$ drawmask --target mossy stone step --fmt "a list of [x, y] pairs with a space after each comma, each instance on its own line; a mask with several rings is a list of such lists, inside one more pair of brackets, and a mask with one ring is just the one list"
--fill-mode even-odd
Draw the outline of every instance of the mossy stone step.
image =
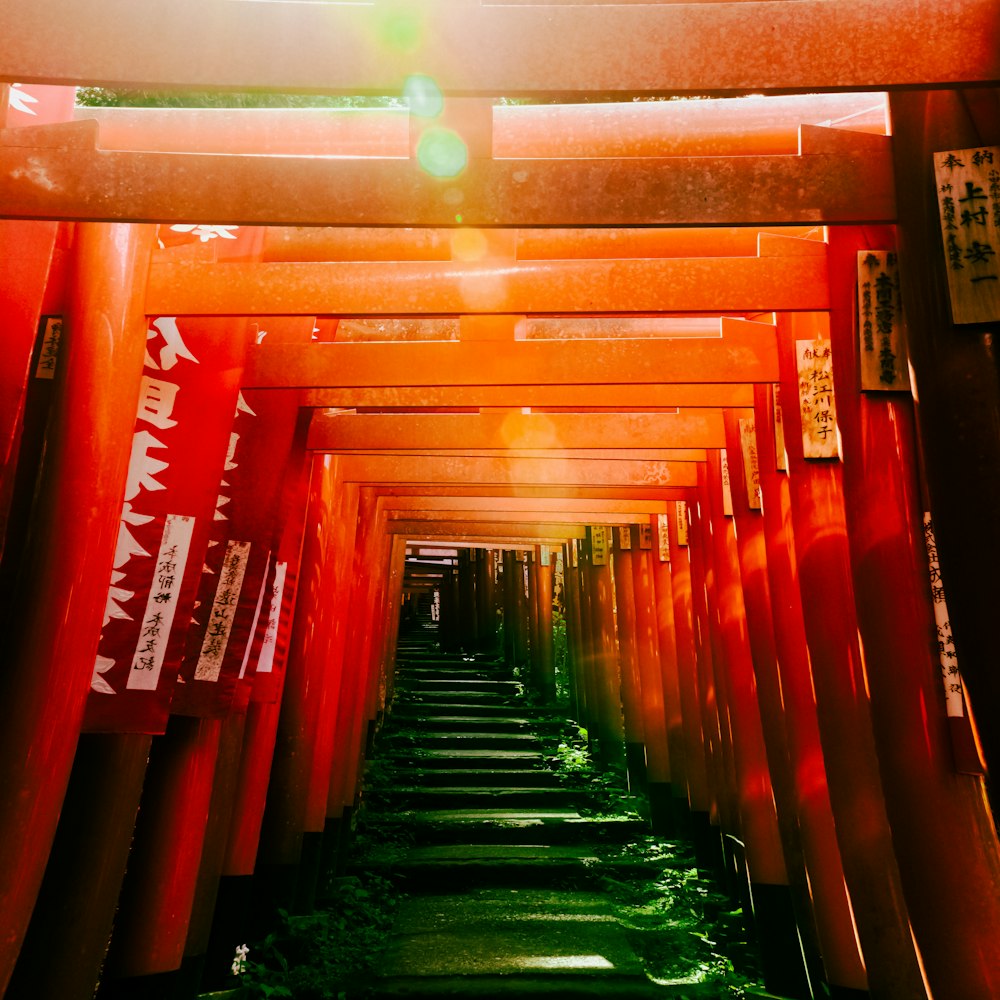
[[516, 769], [520, 771], [543, 768], [546, 760], [540, 753], [523, 751], [500, 751], [485, 749], [467, 749], [459, 750], [449, 749], [447, 750], [422, 750], [418, 753], [399, 753], [391, 755], [397, 760], [403, 757], [410, 763], [423, 769], [437, 768], [455, 770], [461, 769], [463, 773], [474, 772], [483, 769]]
[[564, 805], [568, 807], [579, 800], [579, 794], [573, 790], [560, 788], [520, 787], [491, 787], [487, 788], [475, 786], [428, 787], [394, 787], [387, 797], [395, 806], [412, 807], [429, 809], [442, 808], [474, 808], [478, 806], [515, 807], [528, 807], [544, 803], [549, 806]]
[[486, 706], [520, 705], [519, 696], [514, 692], [471, 690], [455, 688], [436, 690], [397, 690], [395, 696], [397, 704], [419, 704], [423, 701], [451, 703], [471, 707], [479, 705]]
[[474, 787], [491, 788], [516, 786], [522, 788], [546, 788], [561, 789], [558, 776], [550, 770], [542, 767], [531, 769], [482, 768], [471, 772], [468, 768], [424, 768], [419, 766], [423, 761], [417, 761], [418, 767], [396, 769], [395, 774], [401, 784], [412, 787]]
[[449, 732], [420, 734], [418, 742], [408, 735], [385, 732], [382, 741], [394, 750], [405, 744], [410, 746], [436, 750], [454, 749], [525, 750], [536, 750], [540, 748], [540, 742], [533, 733], [512, 733], [474, 734]]
[[396, 720], [394, 731], [418, 737], [423, 733], [440, 732], [467, 733], [513, 733], [534, 732], [535, 727], [530, 720], [515, 716], [493, 718], [486, 716], [420, 715], [404, 720]]
[[393, 720], [419, 718], [429, 715], [447, 715], [458, 718], [472, 716], [497, 718], [512, 717], [524, 717], [525, 705], [518, 703], [487, 704], [481, 701], [467, 702], [427, 699], [407, 701], [399, 700], [393, 706], [389, 718]]
[[389, 828], [395, 826], [413, 834], [419, 844], [528, 843], [566, 844], [573, 843], [628, 843], [648, 833], [648, 825], [642, 820], [632, 817], [584, 817], [576, 809], [539, 806], [530, 809], [492, 807], [469, 809], [399, 810], [379, 818], [379, 823]]
[[440, 678], [405, 677], [400, 679], [396, 686], [397, 691], [414, 693], [461, 692], [465, 695], [480, 693], [502, 694], [513, 697], [519, 694], [522, 689], [520, 682], [508, 679]]

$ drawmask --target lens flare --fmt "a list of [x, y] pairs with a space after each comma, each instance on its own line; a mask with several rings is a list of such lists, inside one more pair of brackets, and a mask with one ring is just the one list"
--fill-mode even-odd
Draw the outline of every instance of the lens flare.
[[414, 74], [407, 78], [404, 84], [403, 93], [409, 104], [410, 113], [421, 118], [434, 118], [440, 115], [443, 109], [444, 101], [442, 93], [435, 81], [429, 76], [421, 74]]
[[459, 135], [452, 130], [439, 127], [426, 129], [417, 144], [416, 157], [422, 169], [432, 176], [444, 178], [455, 177], [465, 168], [468, 162], [468, 151], [466, 145]]
[[381, 34], [383, 43], [390, 49], [397, 53], [409, 53], [415, 51], [422, 41], [423, 27], [420, 17], [417, 12], [410, 10], [396, 10], [383, 22]]

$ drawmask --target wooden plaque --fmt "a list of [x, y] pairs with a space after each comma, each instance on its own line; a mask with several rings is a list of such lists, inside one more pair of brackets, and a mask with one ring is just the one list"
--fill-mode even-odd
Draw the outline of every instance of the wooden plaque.
[[609, 541], [609, 533], [607, 527], [603, 526], [591, 526], [591, 564], [597, 566], [602, 566], [607, 564], [608, 549]]
[[689, 540], [687, 505], [685, 501], [675, 501], [675, 507], [677, 528], [678, 546], [688, 546]]
[[751, 510], [762, 510], [759, 476], [759, 468], [755, 429], [755, 422], [753, 418], [739, 419], [740, 440], [748, 505]]
[[864, 391], [909, 391], [908, 360], [900, 290], [898, 259], [896, 252], [871, 250], [858, 252], [858, 271], [857, 288], [860, 388]]
[[670, 562], [669, 530], [668, 516], [660, 513], [657, 517], [658, 555], [660, 562]]
[[804, 458], [809, 459], [839, 458], [839, 434], [837, 429], [833, 377], [831, 341], [825, 337], [814, 340], [796, 341], [796, 353], [798, 370], [799, 405], [802, 434]]
[[992, 322], [1000, 321], [1000, 146], [935, 152], [934, 159], [936, 184], [944, 253], [944, 263], [947, 273], [953, 320], [956, 324]]
[[643, 523], [639, 525], [639, 549], [650, 550], [652, 547], [652, 528], [650, 523]]

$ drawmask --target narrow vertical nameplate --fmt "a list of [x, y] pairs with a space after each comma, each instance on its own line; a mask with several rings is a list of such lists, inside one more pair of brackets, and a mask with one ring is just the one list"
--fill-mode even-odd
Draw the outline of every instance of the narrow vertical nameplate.
[[669, 520], [667, 514], [659, 514], [657, 518], [658, 557], [660, 562], [670, 562], [669, 530]]
[[689, 543], [689, 527], [687, 505], [686, 501], [676, 501], [675, 505], [678, 545], [686, 547]]
[[839, 434], [837, 429], [832, 364], [832, 351], [829, 339], [818, 338], [814, 340], [796, 341], [800, 417], [802, 430], [803, 452], [806, 459], [839, 458]]
[[1000, 321], [1000, 171], [1000, 146], [938, 152], [934, 154], [935, 175], [945, 260], [953, 320], [957, 324]]
[[609, 540], [607, 527], [603, 526], [592, 526], [590, 530], [591, 538], [591, 564], [597, 566], [602, 566], [607, 564], [608, 547]]
[[257, 673], [268, 673], [272, 672], [277, 643], [281, 606], [287, 571], [287, 561], [276, 562], [274, 579], [271, 585], [270, 601], [267, 624], [258, 661]]
[[927, 552], [932, 596], [937, 632], [937, 642], [944, 686], [947, 712], [950, 717], [965, 716], [963, 688], [944, 590], [931, 514], [926, 511], [923, 516], [924, 539]]
[[156, 690], [165, 655], [190, 548], [196, 518], [180, 515], [166, 515], [155, 567], [138, 641], [125, 687], [135, 690]]
[[245, 677], [253, 645], [253, 641], [256, 634], [267, 590], [268, 573], [264, 572], [262, 579], [251, 627], [249, 631], [245, 650], [239, 673], [240, 680]]
[[743, 465], [748, 505], [751, 510], [761, 510], [761, 495], [759, 477], [759, 466], [756, 439], [754, 418], [743, 418], [738, 421]]
[[652, 528], [650, 523], [643, 523], [639, 525], [638, 540], [640, 549], [648, 550], [652, 550]]
[[630, 526], [618, 526], [618, 545], [620, 550], [630, 550], [631, 548]]
[[41, 341], [35, 372], [35, 379], [54, 379], [63, 326], [63, 320], [61, 316], [46, 316], [42, 318]]
[[727, 450], [720, 448], [722, 485], [723, 503], [723, 513], [727, 516], [733, 516], [733, 506], [730, 475]]
[[550, 566], [550, 554], [549, 547], [544, 545], [539, 547], [539, 565], [546, 566]]
[[579, 557], [578, 552], [578, 540], [574, 539], [570, 541], [568, 549], [569, 551], [569, 559], [570, 567], [574, 569], [578, 567], [578, 561]]
[[250, 551], [250, 543], [230, 540], [227, 545], [212, 606], [210, 611], [204, 639], [194, 674], [194, 679], [199, 681], [218, 682], [233, 625]]
[[773, 384], [773, 415], [776, 459], [776, 471], [787, 471], [787, 456], [784, 437], [784, 424], [781, 403], [781, 392], [779, 384]]
[[868, 250], [858, 252], [857, 269], [857, 290], [860, 386], [862, 391], [909, 391], [908, 359], [902, 311], [898, 258], [896, 252]]

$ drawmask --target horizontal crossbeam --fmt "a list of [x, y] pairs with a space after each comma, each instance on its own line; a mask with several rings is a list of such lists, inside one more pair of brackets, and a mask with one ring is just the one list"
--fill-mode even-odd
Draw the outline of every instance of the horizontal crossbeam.
[[399, 94], [411, 73], [429, 74], [444, 92], [510, 95], [649, 93], [758, 93], [766, 91], [858, 90], [995, 81], [1000, 75], [995, 0], [817, 0], [701, 3], [493, 5], [447, 0], [423, 0], [418, 4], [253, 3], [224, 0], [49, 0], [44, 3], [21, 3], [5, 21], [0, 80], [91, 85]]
[[336, 452], [363, 451], [512, 450], [627, 449], [638, 448], [702, 449], [726, 447], [724, 422], [721, 410], [700, 410], [669, 414], [548, 414], [496, 413], [473, 415], [442, 414], [364, 415], [314, 413], [306, 446], [315, 450]]
[[472, 159], [451, 177], [431, 176], [416, 159], [341, 158], [120, 151], [98, 149], [98, 123], [88, 121], [5, 130], [0, 143], [0, 216], [7, 218], [321, 226], [660, 226], [890, 222], [896, 217], [887, 137], [840, 131], [836, 150], [804, 151], [802, 155], [651, 157], [575, 159]]
[[500, 313], [722, 312], [821, 311], [829, 305], [826, 260], [822, 256], [630, 260], [571, 260], [509, 263], [429, 262], [211, 264], [184, 262], [151, 266], [145, 309], [152, 315], [385, 315]]
[[572, 384], [646, 382], [772, 382], [778, 378], [776, 335], [771, 325], [724, 319], [722, 338], [615, 340], [412, 343], [320, 343], [305, 345], [266, 344], [249, 349], [243, 383], [245, 387], [314, 388], [337, 386], [414, 386], [477, 385], [487, 378], [496, 385]]

